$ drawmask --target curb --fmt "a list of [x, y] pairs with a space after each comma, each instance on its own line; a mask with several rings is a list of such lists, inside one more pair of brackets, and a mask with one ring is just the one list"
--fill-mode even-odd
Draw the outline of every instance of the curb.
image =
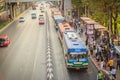
[[92, 62], [95, 66], [97, 70], [100, 70], [99, 65], [98, 67], [98, 63], [97, 65], [96, 63], [90, 54], [90, 58]]
[[0, 33], [1, 33], [11, 25], [15, 20], [13, 20], [13, 21], [6, 25], [4, 28], [0, 29]]
[[0, 30], [0, 34], [12, 24], [19, 18], [19, 16], [23, 14], [31, 8], [30, 6], [28, 9], [27, 9], [18, 16], [14, 18], [11, 22], [1, 29]]
[[[98, 65], [98, 63], [97, 65], [94, 59], [93, 59], [91, 54], [89, 53], [91, 52], [87, 53], [91, 56], [90, 57], [91, 60], [94, 65], [98, 71], [100, 71], [104, 74], [105, 80], [116, 80], [109, 72], [110, 71], [104, 70], [106, 69], [101, 69]], [[106, 79], [106, 78], [107, 78], [108, 79]]]

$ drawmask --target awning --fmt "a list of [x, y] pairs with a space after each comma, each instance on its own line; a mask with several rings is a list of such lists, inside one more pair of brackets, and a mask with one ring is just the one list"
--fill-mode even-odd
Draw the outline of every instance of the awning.
[[120, 56], [120, 46], [115, 46], [116, 54], [117, 52]]
[[105, 29], [105, 27], [99, 24], [96, 24], [95, 27], [95, 29]]

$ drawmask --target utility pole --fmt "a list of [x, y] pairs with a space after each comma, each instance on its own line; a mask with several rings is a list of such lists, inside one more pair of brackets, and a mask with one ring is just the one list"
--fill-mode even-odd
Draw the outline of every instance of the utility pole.
[[72, 10], [71, 4], [71, 0], [64, 0], [64, 14], [67, 21], [70, 21], [72, 17], [71, 8]]

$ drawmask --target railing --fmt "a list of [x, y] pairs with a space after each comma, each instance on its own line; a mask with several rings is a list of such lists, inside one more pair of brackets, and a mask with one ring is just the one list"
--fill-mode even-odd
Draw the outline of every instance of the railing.
[[110, 75], [110, 72], [103, 69], [101, 69], [99, 70], [103, 73], [104, 79], [105, 80], [115, 80], [115, 79], [112, 75], [111, 73]]

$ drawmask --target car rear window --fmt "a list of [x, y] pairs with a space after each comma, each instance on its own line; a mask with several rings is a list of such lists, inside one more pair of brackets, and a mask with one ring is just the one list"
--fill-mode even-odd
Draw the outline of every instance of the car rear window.
[[32, 15], [37, 15], [34, 13], [32, 13]]
[[43, 15], [38, 15], [41, 17], [43, 17]]

